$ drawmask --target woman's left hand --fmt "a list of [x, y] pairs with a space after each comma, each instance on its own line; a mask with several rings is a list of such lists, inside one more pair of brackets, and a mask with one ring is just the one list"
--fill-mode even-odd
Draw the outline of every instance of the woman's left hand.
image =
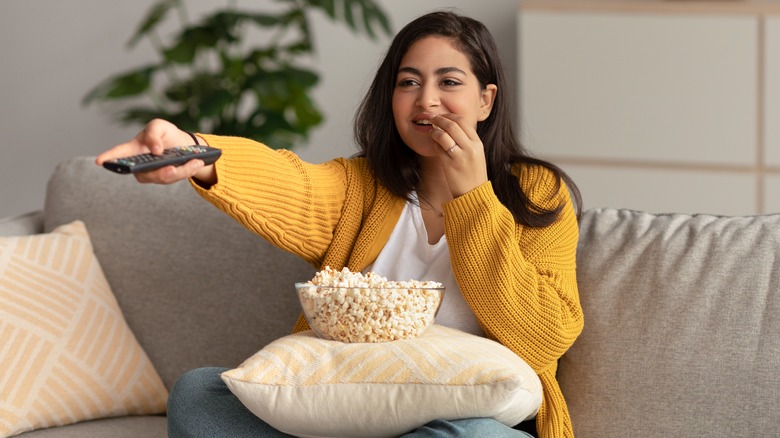
[[454, 114], [439, 114], [431, 120], [435, 127], [439, 128], [432, 131], [431, 136], [441, 147], [438, 154], [443, 167], [453, 197], [458, 197], [474, 189], [488, 181], [486, 160], [484, 150], [484, 146], [475, 129], [468, 123], [464, 117]]

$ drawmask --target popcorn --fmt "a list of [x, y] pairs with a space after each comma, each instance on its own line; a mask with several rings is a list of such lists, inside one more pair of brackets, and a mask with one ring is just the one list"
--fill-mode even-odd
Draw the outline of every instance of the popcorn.
[[434, 281], [391, 281], [373, 272], [366, 273], [352, 272], [346, 267], [340, 271], [328, 267], [316, 273], [313, 279], [299, 286], [299, 296], [304, 312], [311, 327], [319, 336], [343, 342], [383, 342], [417, 337], [432, 323], [442, 298], [442, 284]]

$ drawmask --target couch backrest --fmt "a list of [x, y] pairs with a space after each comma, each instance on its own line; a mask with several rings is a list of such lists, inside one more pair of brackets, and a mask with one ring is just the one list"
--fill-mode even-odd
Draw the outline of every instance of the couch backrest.
[[577, 438], [599, 437], [738, 436], [780, 436], [780, 273], [780, 215], [737, 217], [693, 216], [677, 214], [657, 215], [625, 210], [602, 209], [586, 211], [582, 216], [578, 264], [580, 295], [586, 321], [583, 333], [560, 363], [559, 378], [571, 412]]
[[300, 311], [292, 283], [311, 278], [314, 269], [292, 255], [273, 247], [201, 199], [186, 182], [165, 186], [138, 184], [133, 177], [114, 174], [96, 166], [91, 158], [76, 158], [60, 164], [49, 181], [44, 211], [44, 230], [49, 231], [57, 226], [79, 219], [85, 222], [101, 266], [132, 330], [169, 387], [183, 371], [202, 366], [235, 366], [272, 340], [290, 333]]

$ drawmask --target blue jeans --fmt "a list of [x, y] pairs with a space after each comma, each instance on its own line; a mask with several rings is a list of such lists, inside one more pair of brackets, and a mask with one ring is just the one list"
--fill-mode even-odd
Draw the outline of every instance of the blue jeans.
[[[177, 381], [171, 390], [168, 402], [168, 425], [170, 438], [191, 437], [293, 437], [276, 430], [249, 411], [230, 391], [219, 376], [227, 368], [200, 368], [186, 373]], [[461, 437], [524, 438], [533, 436], [524, 432], [508, 427], [497, 421], [485, 417], [450, 421], [435, 420], [403, 436], [405, 438], [444, 438]]]

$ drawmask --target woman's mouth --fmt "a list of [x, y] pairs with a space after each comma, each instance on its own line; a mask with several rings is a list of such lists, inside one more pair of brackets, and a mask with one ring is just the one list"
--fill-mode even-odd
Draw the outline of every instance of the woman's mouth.
[[428, 133], [434, 129], [434, 126], [430, 119], [419, 119], [417, 120], [413, 120], [413, 124], [416, 130], [424, 133]]
[[431, 117], [423, 117], [411, 120], [418, 130], [419, 130], [427, 133], [434, 129], [441, 129], [440, 127], [433, 123]]

